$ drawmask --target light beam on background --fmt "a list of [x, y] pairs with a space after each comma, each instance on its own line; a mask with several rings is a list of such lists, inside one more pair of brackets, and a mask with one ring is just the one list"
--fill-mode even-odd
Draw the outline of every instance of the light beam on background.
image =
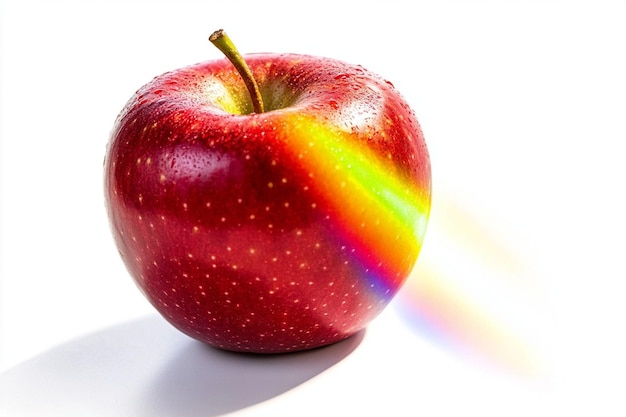
[[541, 320], [535, 279], [527, 265], [485, 225], [449, 198], [441, 197], [433, 200], [431, 219], [422, 254], [415, 270], [396, 299], [395, 305], [401, 317], [417, 331], [444, 349], [471, 361], [516, 374], [529, 376], [539, 374], [541, 370], [538, 340], [541, 336]]

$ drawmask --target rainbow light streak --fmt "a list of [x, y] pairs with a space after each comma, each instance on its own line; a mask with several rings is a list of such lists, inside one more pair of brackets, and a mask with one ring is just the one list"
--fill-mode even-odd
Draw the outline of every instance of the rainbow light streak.
[[[494, 238], [489, 238], [488, 230], [476, 219], [469, 216], [451, 202], [437, 201], [429, 231], [428, 258], [418, 266], [396, 299], [395, 305], [401, 316], [419, 332], [447, 350], [483, 365], [523, 376], [536, 376], [541, 372], [540, 359], [531, 340], [541, 337], [540, 317], [532, 314], [537, 308], [533, 300], [532, 291], [528, 292], [528, 272], [522, 262], [506, 249], [506, 245]], [[496, 256], [487, 259], [486, 252]], [[445, 213], [445, 217], [439, 220], [440, 213]], [[503, 258], [508, 258], [509, 262], [503, 262]]]
[[474, 304], [466, 297], [443, 284], [444, 280], [439, 280], [431, 275], [430, 278], [422, 280], [419, 289], [407, 284], [405, 288], [400, 305], [403, 312], [418, 326], [431, 337], [447, 348], [494, 367], [511, 370], [521, 374], [532, 374], [536, 367], [535, 360], [522, 340], [511, 333], [501, 323]]
[[289, 123], [290, 130], [285, 132], [287, 145], [297, 154], [299, 162], [322, 187], [318, 190], [332, 209], [332, 216], [341, 231], [340, 241], [348, 243], [354, 250], [354, 260], [360, 264], [373, 289], [377, 288], [381, 297], [389, 293], [390, 288], [397, 288], [410, 272], [419, 254], [430, 210], [429, 190], [412, 190], [401, 178], [395, 177], [382, 161], [365, 147], [354, 143], [348, 136], [323, 126], [319, 122], [294, 115], [294, 120]]

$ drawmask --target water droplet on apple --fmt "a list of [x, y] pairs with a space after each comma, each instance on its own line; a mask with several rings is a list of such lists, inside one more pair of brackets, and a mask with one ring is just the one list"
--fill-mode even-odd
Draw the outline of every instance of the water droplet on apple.
[[334, 78], [337, 80], [345, 80], [349, 78], [350, 78], [350, 74], [344, 73], [343, 73], [336, 75]]
[[333, 109], [337, 110], [339, 107], [338, 103], [334, 100], [329, 100], [328, 103]]

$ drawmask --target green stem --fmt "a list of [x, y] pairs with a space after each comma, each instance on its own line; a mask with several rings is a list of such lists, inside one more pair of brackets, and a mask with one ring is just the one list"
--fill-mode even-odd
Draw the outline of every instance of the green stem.
[[247, 88], [251, 98], [253, 107], [255, 113], [264, 113], [264, 107], [262, 97], [257, 83], [249, 67], [227, 34], [221, 29], [214, 32], [209, 38], [209, 39], [229, 60], [234, 66], [242, 78]]

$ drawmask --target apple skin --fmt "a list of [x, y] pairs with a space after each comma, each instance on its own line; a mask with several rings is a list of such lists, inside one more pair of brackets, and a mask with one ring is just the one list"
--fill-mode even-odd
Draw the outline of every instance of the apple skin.
[[309, 349], [337, 342], [361, 330], [384, 309], [410, 273], [419, 254], [430, 210], [431, 172], [428, 151], [416, 117], [392, 84], [363, 68], [332, 59], [292, 54], [252, 54], [244, 56], [260, 87], [265, 103], [265, 113], [253, 114], [251, 101], [237, 70], [225, 59], [201, 63], [163, 74], [137, 91], [119, 114], [111, 134], [104, 163], [106, 204], [114, 239], [126, 267], [145, 296], [166, 319], [185, 334], [221, 349], [261, 353], [275, 353]]

